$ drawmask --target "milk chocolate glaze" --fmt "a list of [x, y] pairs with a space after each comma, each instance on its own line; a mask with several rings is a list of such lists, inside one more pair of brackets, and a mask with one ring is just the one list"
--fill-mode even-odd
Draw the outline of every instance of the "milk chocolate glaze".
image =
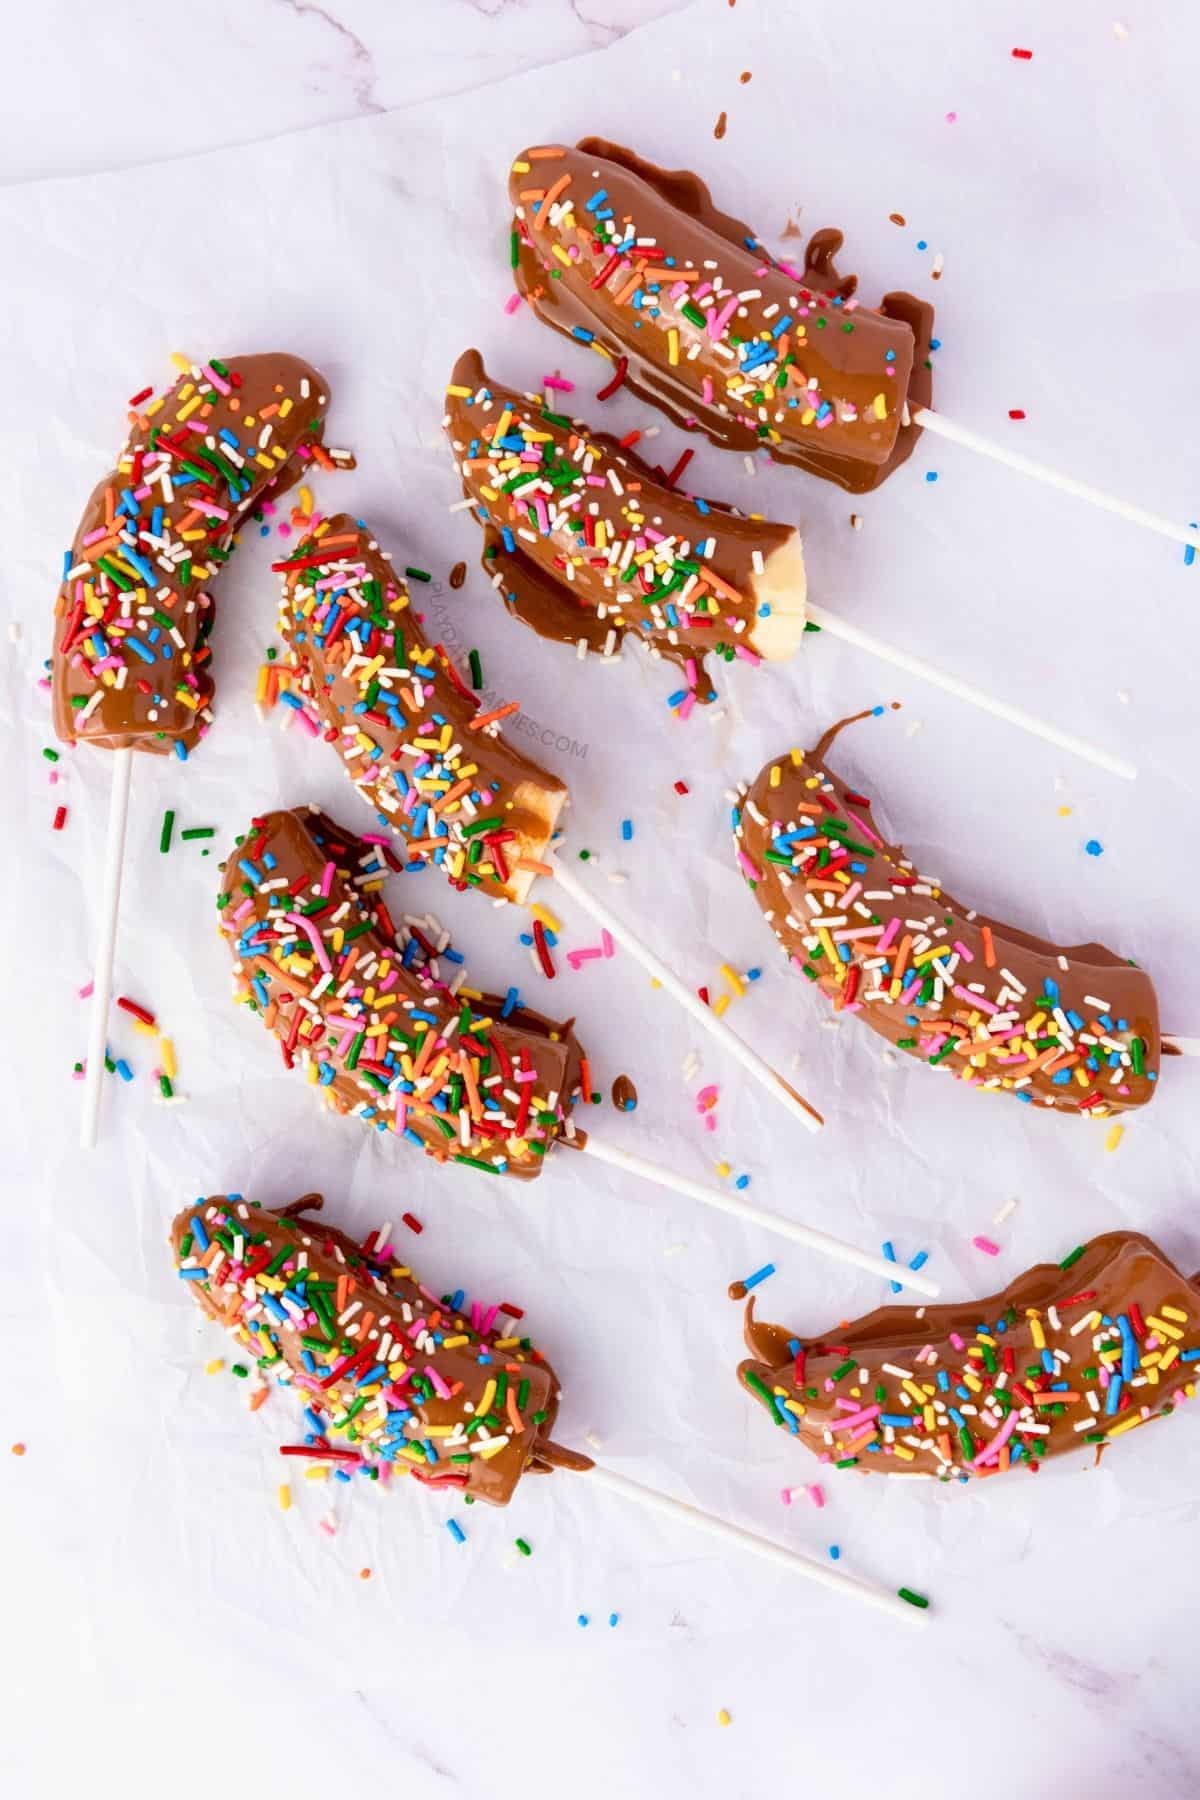
[[141, 398], [130, 414], [130, 433], [113, 469], [94, 489], [76, 532], [55, 606], [52, 688], [55, 728], [60, 739], [162, 754], [187, 754], [211, 723], [213, 696], [209, 641], [214, 619], [211, 585], [232, 553], [241, 521], [265, 498], [282, 494], [319, 460], [329, 467], [353, 465], [347, 452], [323, 452], [327, 384], [314, 368], [297, 358], [276, 352], [194, 364], [163, 396]]
[[[510, 613], [542, 636], [612, 656], [626, 635], [684, 670], [688, 691], [702, 704], [716, 697], [704, 667], [706, 657], [760, 659], [789, 653], [803, 631], [805, 588], [800, 536], [792, 527], [753, 517], [674, 488], [614, 438], [562, 413], [543, 393], [523, 393], [493, 381], [475, 349], [458, 358], [448, 387], [445, 427], [464, 490], [484, 531], [483, 566]], [[787, 576], [766, 591], [783, 553]]]
[[429, 643], [405, 582], [368, 526], [341, 513], [323, 521], [277, 567], [283, 579], [278, 626], [289, 648], [291, 694], [337, 750], [350, 779], [382, 825], [396, 833], [408, 869], [435, 866], [458, 888], [476, 887], [495, 897], [525, 900], [568, 797], [566, 785], [519, 751], [486, 714], [442, 646]]
[[1061, 1263], [1035, 1266], [998, 1294], [954, 1304], [886, 1307], [812, 1337], [755, 1319], [753, 1297], [746, 1306], [745, 1335], [750, 1357], [739, 1366], [738, 1378], [774, 1421], [825, 1462], [863, 1473], [933, 1477], [945, 1481], [991, 1476], [1021, 1466], [1034, 1470], [1048, 1457], [1092, 1447], [1098, 1456], [1110, 1443], [1169, 1413], [1195, 1382], [1195, 1363], [1200, 1357], [1200, 1292], [1147, 1237], [1119, 1230], [1096, 1237]]
[[280, 1042], [284, 1064], [302, 1069], [328, 1106], [376, 1130], [395, 1133], [441, 1163], [454, 1162], [527, 1181], [539, 1175], [547, 1152], [557, 1140], [583, 1145], [570, 1113], [580, 1090], [582, 1055], [571, 1021], [560, 1022], [467, 985], [462, 958], [438, 927], [417, 920], [394, 926], [381, 890], [395, 863], [383, 842], [362, 840], [313, 807], [257, 817], [228, 860], [218, 901], [221, 930], [234, 957], [235, 998], [247, 1004]]
[[592, 136], [575, 146], [538, 145], [521, 152], [511, 165], [509, 192], [515, 215], [517, 287], [541, 319], [567, 335], [598, 348], [624, 370], [627, 385], [687, 429], [701, 430], [717, 446], [746, 452], [762, 448], [780, 463], [794, 464], [858, 493], [874, 488], [913, 451], [918, 429], [905, 421], [908, 407], [930, 404], [932, 307], [908, 294], [888, 294], [877, 313], [858, 305], [855, 277], [840, 275], [835, 260], [842, 234], [828, 228], [813, 236], [800, 271], [772, 258], [745, 224], [715, 208], [704, 182], [688, 171], [665, 171], [621, 147]]
[[591, 1460], [550, 1441], [559, 1403], [559, 1383], [552, 1367], [496, 1306], [454, 1304], [428, 1291], [395, 1247], [374, 1231], [363, 1245], [309, 1214], [322, 1206], [320, 1195], [309, 1195], [276, 1213], [233, 1195], [198, 1200], [178, 1214], [169, 1238], [177, 1271], [203, 1313], [230, 1331], [239, 1354], [256, 1362], [263, 1379], [292, 1389], [309, 1416], [299, 1448], [317, 1460], [333, 1451], [340, 1465], [408, 1476], [426, 1485], [500, 1505], [507, 1504], [525, 1470], [544, 1473], [558, 1467], [587, 1471]]
[[935, 878], [921, 875], [875, 823], [870, 801], [831, 772], [824, 759], [847, 719], [830, 729], [812, 752], [791, 751], [767, 764], [733, 809], [736, 861], [790, 963], [843, 1013], [854, 1014], [907, 1054], [982, 1091], [1011, 1094], [1037, 1106], [1100, 1118], [1147, 1103], [1155, 1093], [1161, 1052], [1156, 994], [1146, 973], [1098, 943], [1061, 947], [962, 905]]

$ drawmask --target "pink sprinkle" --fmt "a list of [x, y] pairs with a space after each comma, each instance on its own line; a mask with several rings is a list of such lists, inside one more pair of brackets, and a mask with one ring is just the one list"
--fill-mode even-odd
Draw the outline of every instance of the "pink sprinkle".
[[951, 1332], [949, 1336], [951, 1344], [957, 1350], [962, 1350], [965, 1346], [965, 1340], [956, 1332]]
[[81, 1000], [85, 1000], [91, 997], [94, 991], [94, 980], [89, 980], [84, 986], [79, 989], [77, 997]]
[[705, 1117], [704, 1124], [707, 1131], [712, 1132], [717, 1129], [717, 1121], [715, 1115], [710, 1112]]
[[575, 384], [571, 381], [560, 377], [547, 375], [543, 377], [543, 386], [547, 389], [565, 392], [573, 391]]
[[1000, 1247], [987, 1237], [977, 1235], [972, 1240], [973, 1246], [982, 1252], [989, 1255], [994, 1256], [1000, 1254]]
[[719, 1090], [717, 1084], [710, 1084], [698, 1091], [696, 1098], [698, 1105], [707, 1105], [715, 1103]]
[[602, 928], [601, 935], [601, 943], [604, 958], [611, 958], [615, 952], [614, 942], [608, 930]]
[[952, 124], [956, 122], [958, 116], [956, 112], [950, 111], [945, 116], [946, 122]]
[[567, 959], [569, 966], [576, 971], [584, 962], [601, 959], [604, 954], [602, 949], [594, 947], [584, 947], [567, 952]]
[[504, 310], [507, 316], [511, 316], [521, 305], [521, 295], [515, 291], [505, 303]]
[[786, 1487], [780, 1490], [780, 1497], [783, 1504], [791, 1506], [792, 1500], [792, 1490]]
[[825, 1498], [822, 1488], [817, 1484], [809, 1484], [807, 1491], [811, 1500], [816, 1507], [821, 1508], [825, 1505]]
[[319, 1528], [332, 1538], [336, 1533], [336, 1525], [330, 1517], [324, 1517], [319, 1522]]
[[335, 870], [335, 864], [329, 860], [323, 869], [320, 887], [321, 895], [328, 899]]
[[694, 693], [688, 693], [677, 709], [678, 716], [681, 721], [686, 721], [694, 709], [696, 703]]

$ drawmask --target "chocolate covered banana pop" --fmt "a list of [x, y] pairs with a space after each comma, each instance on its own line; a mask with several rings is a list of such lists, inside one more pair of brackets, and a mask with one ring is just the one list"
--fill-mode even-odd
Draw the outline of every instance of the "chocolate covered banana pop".
[[[62, 740], [186, 756], [210, 724], [213, 689], [208, 640], [215, 616], [209, 586], [230, 556], [240, 522], [267, 494], [285, 492], [313, 461], [334, 466], [323, 447], [326, 385], [316, 370], [296, 357], [275, 352], [191, 365], [165, 394], [154, 398], [149, 388], [131, 402], [130, 431], [115, 468], [94, 488], [77, 529], [56, 602], [52, 681], [55, 727]], [[353, 460], [339, 452], [343, 467]]]
[[843, 239], [836, 229], [814, 234], [800, 271], [769, 256], [746, 224], [716, 210], [706, 185], [688, 171], [666, 171], [601, 138], [584, 138], [578, 146], [546, 145], [523, 150], [511, 166], [509, 191], [514, 210], [514, 259], [517, 288], [547, 324], [608, 354], [619, 378], [686, 428], [701, 430], [716, 445], [745, 451], [765, 448], [776, 461], [799, 465], [856, 493], [871, 490], [911, 454], [919, 431], [905, 420], [905, 405], [929, 405], [932, 308], [905, 293], [887, 294], [876, 313], [855, 301], [856, 276], [840, 276], [834, 261]]
[[399, 835], [410, 867], [435, 863], [457, 887], [473, 886], [514, 901], [525, 901], [568, 796], [566, 786], [504, 740], [498, 724], [515, 706], [484, 713], [442, 648], [426, 642], [405, 583], [366, 526], [343, 514], [323, 521], [286, 560], [274, 565], [284, 576], [278, 624], [290, 650], [292, 700], [338, 749], [349, 776], [381, 821]]
[[811, 752], [792, 751], [766, 765], [749, 789], [741, 788], [733, 816], [736, 860], [789, 961], [843, 1012], [856, 1014], [900, 1050], [981, 1090], [1006, 1092], [1035, 1105], [1099, 1117], [1147, 1103], [1154, 1095], [1161, 1049], [1155, 989], [1145, 972], [1097, 943], [1062, 948], [963, 906], [933, 877], [922, 875], [874, 824], [870, 801], [830, 772], [824, 759], [846, 720], [830, 729]]
[[462, 958], [443, 941], [433, 942], [418, 924], [394, 927], [380, 891], [390, 863], [386, 843], [345, 832], [317, 809], [303, 808], [257, 818], [227, 863], [218, 902], [221, 926], [235, 959], [235, 991], [279, 1039], [286, 1066], [301, 1066], [335, 1111], [354, 1115], [376, 1130], [396, 1132], [435, 1158], [529, 1180], [539, 1174], [546, 1151], [557, 1139], [575, 1137], [570, 1111], [580, 1089], [583, 1053], [570, 1023], [555, 1023], [525, 1007], [465, 986]]
[[888, 1306], [813, 1339], [755, 1319], [753, 1298], [746, 1307], [745, 1336], [752, 1357], [739, 1366], [738, 1379], [772, 1417], [824, 1462], [866, 1473], [931, 1476], [943, 1480], [988, 1476], [1089, 1446], [1098, 1450], [1193, 1396], [1200, 1349], [1200, 1278], [1187, 1279], [1149, 1239], [1136, 1233], [1114, 1232], [1098, 1236], [1063, 1261], [1032, 1268], [999, 1294], [954, 1305]]
[[560, 414], [541, 394], [524, 395], [491, 381], [476, 350], [461, 355], [450, 379], [444, 423], [460, 475], [485, 534], [484, 566], [511, 614], [544, 636], [612, 654], [626, 634], [683, 668], [689, 685], [679, 704], [716, 697], [702, 671], [706, 655], [781, 660], [792, 654], [805, 630], [805, 571], [799, 534], [794, 528], [754, 518], [675, 490], [609, 435]]
[[177, 1215], [170, 1242], [179, 1274], [204, 1312], [231, 1333], [240, 1353], [254, 1359], [263, 1378], [294, 1389], [304, 1406], [305, 1436], [301, 1443], [282, 1447], [284, 1453], [356, 1470], [406, 1473], [424, 1484], [505, 1506], [525, 1471], [588, 1470], [591, 1461], [550, 1441], [559, 1402], [559, 1380], [550, 1366], [497, 1308], [440, 1299], [424, 1286], [379, 1231], [360, 1244], [307, 1214], [321, 1207], [321, 1196], [312, 1194], [276, 1214], [234, 1195], [198, 1200]]

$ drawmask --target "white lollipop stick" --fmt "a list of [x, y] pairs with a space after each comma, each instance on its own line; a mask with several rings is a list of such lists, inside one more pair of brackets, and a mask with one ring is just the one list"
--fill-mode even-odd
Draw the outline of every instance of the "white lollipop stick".
[[1181, 1055], [1200, 1057], [1200, 1038], [1185, 1036], [1169, 1033], [1161, 1033], [1163, 1045], [1168, 1045]]
[[1134, 765], [1014, 706], [992, 698], [982, 691], [952, 676], [943, 673], [927, 663], [885, 643], [823, 607], [809, 602], [806, 606], [807, 616], [822, 629], [909, 674], [925, 680], [975, 707], [1125, 779], [1134, 780], [1137, 773]]
[[841, 1594], [858, 1599], [912, 1625], [925, 1626], [928, 1614], [902, 1599], [900, 1595], [868, 1583], [725, 1520], [596, 1464], [587, 1474], [587, 1481], [638, 1505], [684, 1523], [719, 1540], [766, 1559], [780, 1568]]
[[634, 932], [617, 918], [556, 856], [553, 867], [555, 881], [638, 962], [640, 963], [696, 1022], [740, 1063], [786, 1110], [812, 1133], [821, 1129], [825, 1120], [783, 1077], [744, 1043]]
[[805, 1248], [876, 1275], [891, 1282], [899, 1282], [933, 1299], [941, 1292], [937, 1283], [896, 1263], [857, 1248], [823, 1232], [761, 1209], [717, 1187], [709, 1186], [596, 1137], [589, 1131], [582, 1147], [585, 1153], [629, 1174], [643, 1178], [799, 1244]]
[[908, 410], [910, 420], [925, 430], [969, 449], [1056, 489], [1186, 546], [1200, 549], [1200, 532], [1127, 502], [1007, 448], [947, 419], [944, 415], [923, 407]]
[[93, 1149], [97, 1140], [99, 1112], [104, 1079], [107, 1026], [110, 1002], [133, 755], [130, 748], [119, 748], [114, 752], [96, 960], [94, 966], [80, 1139], [82, 1148]]

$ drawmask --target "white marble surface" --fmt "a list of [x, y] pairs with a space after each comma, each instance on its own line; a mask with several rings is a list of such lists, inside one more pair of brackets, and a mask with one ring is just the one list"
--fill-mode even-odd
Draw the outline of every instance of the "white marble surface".
[[[197, 10], [50, 6], [21, 21], [23, 72], [10, 85], [0, 203], [3, 609], [15, 628], [0, 686], [4, 831], [17, 863], [1, 890], [12, 1009], [3, 1107], [9, 1223], [0, 1262], [0, 1503], [10, 1668], [0, 1693], [0, 1737], [15, 1793], [309, 1790], [328, 1780], [425, 1796], [810, 1793], [833, 1796], [1194, 1796], [1200, 1777], [1191, 1674], [1200, 1417], [1135, 1437], [1098, 1472], [1070, 1466], [968, 1492], [831, 1480], [826, 1510], [781, 1507], [778, 1489], [813, 1472], [737, 1391], [738, 1319], [724, 1286], [774, 1256], [762, 1311], [812, 1328], [874, 1306], [879, 1290], [657, 1193], [558, 1162], [530, 1193], [450, 1179], [315, 1111], [252, 1021], [234, 1013], [211, 917], [216, 857], [156, 851], [164, 806], [229, 838], [258, 806], [320, 798], [352, 824], [358, 806], [321, 747], [255, 723], [250, 689], [274, 616], [269, 545], [249, 537], [220, 590], [219, 723], [191, 765], [138, 764], [118, 980], [158, 1009], [177, 1042], [186, 1107], [151, 1104], [144, 1044], [122, 1035], [140, 1080], [112, 1095], [105, 1144], [89, 1161], [73, 1148], [82, 1012], [108, 769], [85, 752], [49, 787], [41, 668], [60, 547], [117, 438], [124, 396], [162, 372], [169, 351], [292, 346], [329, 373], [332, 436], [357, 448], [362, 468], [321, 497], [366, 512], [401, 553], [439, 576], [476, 549], [441, 445], [439, 388], [469, 338], [521, 383], [561, 367], [593, 412], [594, 361], [505, 312], [503, 167], [522, 140], [599, 129], [707, 173], [720, 198], [777, 243], [788, 219], [844, 225], [868, 295], [907, 282], [939, 303], [939, 400], [961, 418], [1183, 519], [1198, 516], [1189, 440], [1200, 402], [1195, 323], [1200, 258], [1191, 152], [1196, 26], [1152, 7], [926, 6], [920, 36], [882, 0], [824, 18], [756, 0], [692, 4], [248, 5]], [[445, 640], [482, 648], [490, 684], [520, 697], [574, 791], [575, 837], [630, 876], [619, 903], [647, 920], [696, 982], [728, 961], [766, 973], [730, 1021], [788, 1065], [831, 1118], [810, 1143], [705, 1049], [703, 1076], [721, 1084], [720, 1132], [702, 1133], [680, 1070], [695, 1034], [622, 960], [544, 985], [528, 971], [512, 916], [422, 885], [487, 982], [578, 1013], [603, 1087], [626, 1068], [643, 1101], [610, 1135], [707, 1177], [717, 1155], [752, 1174], [751, 1196], [869, 1243], [926, 1248], [947, 1292], [979, 1295], [1100, 1228], [1136, 1223], [1196, 1268], [1196, 1067], [1175, 1067], [1122, 1144], [886, 1063], [868, 1033], [828, 1030], [814, 998], [786, 978], [729, 862], [723, 789], [783, 745], [863, 703], [902, 698], [906, 711], [851, 738], [846, 761], [920, 859], [980, 903], [1071, 942], [1100, 936], [1151, 967], [1175, 1028], [1200, 1032], [1192, 908], [1197, 575], [1178, 551], [931, 445], [859, 511], [836, 490], [698, 449], [698, 485], [803, 525], [815, 597], [1139, 760], [1133, 788], [1066, 760], [823, 641], [788, 669], [731, 675], [722, 716], [680, 728], [665, 715], [665, 671], [582, 668], [513, 628], [479, 579], [428, 595]], [[432, 1500], [339, 1492], [335, 1538], [317, 1529], [331, 1498], [302, 1484], [286, 1518], [274, 1505], [287, 1398], [246, 1419], [237, 1383], [201, 1372], [224, 1349], [175, 1290], [162, 1248], [166, 1221], [192, 1193], [239, 1187], [270, 1205], [314, 1184], [356, 1230], [411, 1207], [429, 1280], [515, 1298], [564, 1379], [563, 1438], [598, 1435], [614, 1465], [877, 1579], [928, 1591], [935, 1617], [920, 1640], [561, 1479], [525, 1484], [509, 1513], [473, 1511], [458, 1549]], [[184, 63], [189, 101], [165, 111], [155, 82]], [[619, 426], [651, 423], [644, 407], [614, 402]], [[592, 936], [563, 906], [566, 944]]]

